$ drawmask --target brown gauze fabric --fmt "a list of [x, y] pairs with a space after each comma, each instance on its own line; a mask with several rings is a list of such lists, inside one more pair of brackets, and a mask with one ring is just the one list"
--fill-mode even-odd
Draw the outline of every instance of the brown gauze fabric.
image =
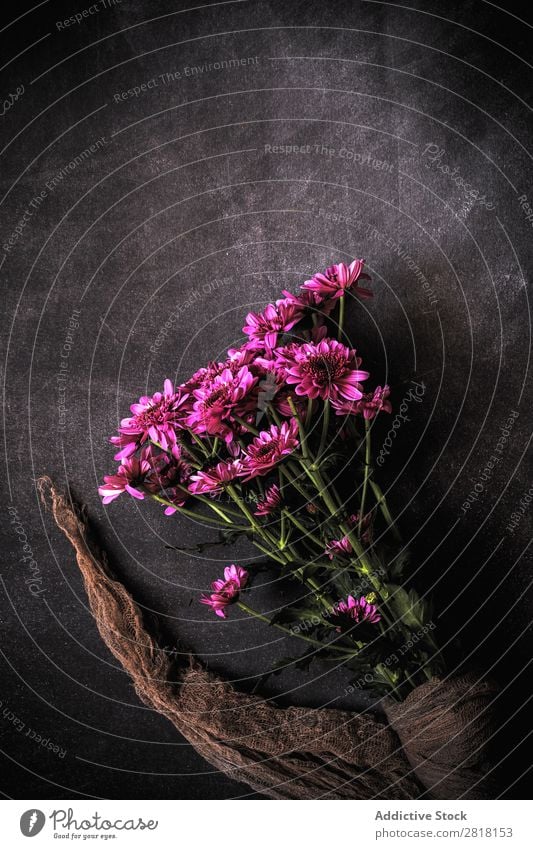
[[165, 716], [211, 765], [257, 792], [276, 799], [423, 799], [491, 798], [486, 763], [487, 745], [496, 732], [492, 704], [497, 695], [496, 686], [467, 675], [446, 681], [432, 680], [415, 689], [403, 703], [386, 701], [385, 709], [389, 724], [371, 715], [324, 708], [278, 707], [271, 701], [236, 691], [231, 684], [205, 669], [195, 658], [180, 664], [147, 630], [140, 610], [124, 586], [113, 576], [106, 557], [90, 537], [85, 512], [63, 498], [47, 478], [41, 478], [38, 485], [44, 502], [51, 508], [55, 521], [73, 545], [94, 618], [102, 639], [132, 679], [137, 694], [144, 703]]

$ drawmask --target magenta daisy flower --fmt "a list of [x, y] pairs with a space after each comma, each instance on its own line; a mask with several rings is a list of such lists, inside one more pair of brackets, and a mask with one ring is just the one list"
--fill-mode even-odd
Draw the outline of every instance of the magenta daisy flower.
[[232, 564], [224, 569], [224, 578], [215, 580], [211, 585], [213, 592], [205, 595], [199, 600], [204, 604], [210, 607], [216, 615], [222, 618], [226, 618], [226, 607], [238, 600], [241, 589], [246, 586], [248, 579], [248, 572], [242, 567]]
[[122, 420], [119, 429], [119, 437], [111, 437], [111, 443], [119, 446], [121, 450], [115, 455], [115, 459], [120, 460], [132, 454], [141, 445], [150, 439], [166, 450], [176, 443], [176, 432], [181, 426], [183, 415], [183, 406], [188, 396], [179, 388], [175, 391], [172, 381], [165, 379], [163, 393], [157, 392], [152, 397], [142, 396], [136, 404], [131, 405], [130, 409], [133, 415]]
[[295, 385], [295, 394], [309, 397], [335, 400], [340, 397], [350, 400], [359, 400], [363, 394], [360, 382], [368, 378], [369, 373], [358, 368], [361, 362], [354, 351], [336, 340], [326, 338], [317, 343], [305, 343], [301, 345], [290, 345], [276, 351], [276, 366], [284, 372], [286, 383]]
[[146, 488], [145, 484], [147, 477], [153, 469], [150, 460], [151, 446], [146, 446], [143, 450], [140, 457], [128, 457], [120, 464], [115, 475], [104, 476], [104, 484], [98, 488], [103, 504], [109, 504], [121, 494], [126, 492], [136, 499], [144, 500]]
[[278, 508], [281, 502], [281, 495], [279, 487], [274, 484], [265, 491], [264, 498], [258, 501], [256, 509], [254, 514], [257, 516], [268, 516]]
[[220, 462], [215, 466], [209, 469], [199, 471], [191, 475], [192, 482], [189, 486], [189, 490], [195, 494], [204, 494], [208, 493], [212, 495], [221, 492], [225, 484], [230, 483], [238, 477], [242, 469], [240, 460], [238, 460]]
[[339, 540], [332, 540], [326, 544], [325, 554], [332, 560], [339, 554], [348, 556], [353, 553], [353, 548], [348, 537], [346, 536]]
[[234, 374], [231, 369], [224, 368], [220, 374], [212, 378], [207, 378], [197, 389], [193, 390], [194, 402], [192, 411], [185, 420], [185, 424], [196, 433], [222, 437], [233, 440], [234, 429], [230, 420], [233, 412], [241, 417], [256, 407], [256, 398], [254, 392], [258, 380], [246, 366], [242, 366]]
[[280, 299], [275, 304], [270, 304], [260, 313], [248, 313], [243, 331], [250, 338], [246, 346], [250, 349], [264, 348], [271, 349], [276, 346], [279, 334], [290, 330], [302, 318], [303, 312], [302, 308], [286, 299]]
[[266, 474], [286, 456], [294, 452], [299, 445], [298, 436], [298, 424], [293, 417], [289, 422], [283, 422], [280, 426], [272, 425], [268, 431], [261, 431], [258, 436], [251, 442], [242, 458], [242, 466], [240, 474], [244, 480], [249, 480], [254, 477]]
[[357, 599], [349, 595], [345, 601], [341, 600], [334, 606], [331, 617], [339, 621], [339, 626], [336, 630], [341, 630], [342, 626], [353, 627], [354, 624], [360, 624], [364, 623], [375, 624], [381, 620], [381, 616], [378, 611], [376, 606], [368, 602], [364, 596]]
[[392, 406], [388, 398], [390, 394], [390, 388], [386, 384], [384, 387], [378, 386], [373, 393], [364, 393], [360, 400], [354, 401], [338, 398], [331, 403], [335, 409], [337, 415], [351, 415], [362, 414], [366, 420], [372, 419], [380, 412], [385, 412], [390, 413], [392, 410]]
[[372, 291], [357, 286], [357, 280], [362, 279], [369, 279], [367, 275], [363, 274], [364, 259], [355, 259], [349, 266], [342, 262], [328, 267], [324, 273], [317, 273], [300, 287], [304, 290], [309, 290], [325, 298], [329, 298], [333, 300], [343, 297], [347, 290], [353, 289], [356, 294], [363, 298], [372, 298]]

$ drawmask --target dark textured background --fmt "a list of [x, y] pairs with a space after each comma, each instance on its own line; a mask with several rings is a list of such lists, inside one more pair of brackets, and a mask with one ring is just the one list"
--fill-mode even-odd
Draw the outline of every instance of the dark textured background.
[[[497, 677], [504, 688], [500, 791], [518, 799], [527, 782], [531, 647], [530, 509], [512, 534], [507, 526], [530, 487], [531, 404], [529, 278], [533, 232], [518, 198], [532, 199], [529, 105], [531, 98], [531, 28], [510, 3], [505, 11], [488, 2], [381, 2], [254, 0], [197, 5], [163, 0], [122, 0], [63, 30], [55, 23], [84, 8], [81, 2], [3, 3], [1, 99], [23, 86], [24, 92], [1, 116], [2, 246], [32, 200], [60, 170], [91, 144], [104, 140], [45, 197], [14, 246], [0, 251], [4, 309], [5, 411], [4, 535], [0, 735], [3, 754], [2, 792], [8, 797], [231, 798], [248, 791], [211, 769], [163, 719], [138, 703], [129, 680], [102, 645], [91, 617], [71, 550], [39, 506], [33, 481], [44, 472], [85, 500], [119, 571], [147, 610], [156, 612], [170, 646], [177, 638], [247, 689], [273, 660], [300, 648], [238, 615], [221, 624], [194, 601], [221, 568], [215, 560], [181, 559], [166, 546], [202, 538], [205, 533], [124, 498], [107, 509], [100, 505], [96, 486], [113, 464], [107, 437], [137, 395], [158, 389], [166, 376], [182, 379], [238, 339], [244, 315], [333, 261], [366, 256], [376, 296], [355, 321], [357, 345], [374, 374], [391, 382], [397, 407], [416, 379], [427, 386], [421, 404], [412, 403], [381, 474], [404, 533], [415, 551], [420, 590], [433, 590], [440, 631], [452, 665], [465, 661]], [[289, 670], [264, 688], [285, 703], [362, 705], [364, 700], [345, 695], [346, 675], [317, 667], [306, 673]], [[467, 513], [461, 506], [479, 479], [512, 409], [519, 412], [495, 472]], [[69, 354], [65, 428], [61, 433], [57, 376], [72, 310], [81, 311]], [[27, 569], [7, 506], [15, 506], [39, 568], [39, 597], [29, 592]], [[267, 611], [278, 605], [287, 589], [266, 575], [253, 600]], [[186, 68], [233, 59], [253, 59], [243, 66], [186, 73]], [[26, 733], [30, 728], [65, 751], [63, 756], [44, 750]], [[486, 200], [466, 206], [459, 175]], [[304, 153], [273, 153], [266, 145], [311, 145]], [[154, 79], [159, 83], [119, 103], [119, 94]], [[160, 346], [155, 341], [171, 313], [172, 330]], [[430, 299], [420, 274], [430, 281], [434, 294]], [[432, 162], [427, 145], [443, 151]]]

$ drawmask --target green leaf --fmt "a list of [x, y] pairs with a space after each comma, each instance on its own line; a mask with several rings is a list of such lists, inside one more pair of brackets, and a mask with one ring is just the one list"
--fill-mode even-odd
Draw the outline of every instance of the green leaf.
[[404, 588], [393, 584], [388, 584], [386, 587], [390, 594], [388, 601], [388, 605], [397, 618], [401, 620], [406, 626], [412, 629], [416, 629], [424, 625], [427, 620], [428, 614], [428, 605], [421, 599], [416, 590], [412, 589], [407, 592]]
[[411, 554], [408, 549], [403, 549], [388, 561], [388, 570], [392, 578], [400, 578], [405, 572], [410, 562]]

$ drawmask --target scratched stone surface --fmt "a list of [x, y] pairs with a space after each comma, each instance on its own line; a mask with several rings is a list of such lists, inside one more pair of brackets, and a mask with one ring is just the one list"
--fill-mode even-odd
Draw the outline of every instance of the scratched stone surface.
[[[117, 570], [145, 609], [157, 615], [169, 646], [179, 642], [249, 691], [277, 658], [299, 652], [297, 642], [237, 613], [221, 624], [196, 602], [228, 558], [225, 551], [207, 558], [174, 550], [206, 539], [205, 529], [126, 499], [103, 508], [96, 486], [114, 465], [107, 439], [138, 395], [159, 389], [165, 377], [184, 380], [206, 360], [220, 358], [240, 337], [243, 317], [336, 260], [366, 257], [375, 297], [349, 316], [354, 340], [369, 369], [393, 387], [393, 404], [405, 417], [393, 430], [393, 416], [377, 425], [373, 442], [382, 459], [379, 475], [413, 556], [418, 588], [433, 593], [436, 623], [452, 669], [467, 663], [496, 678], [502, 687], [501, 793], [519, 799], [527, 783], [527, 700], [530, 694], [531, 620], [531, 372], [530, 272], [532, 256], [533, 192], [531, 185], [531, 27], [511, 2], [504, 10], [481, 0], [413, 3], [277, 0], [193, 4], [174, 0], [108, 0], [83, 7], [84, 1], [2, 4], [1, 222], [2, 338], [4, 397], [1, 745], [4, 761], [2, 793], [16, 798], [232, 798], [254, 794], [206, 764], [164, 719], [143, 706], [97, 634], [70, 548], [39, 505], [34, 479], [45, 473], [85, 502]], [[264, 684], [263, 692], [286, 703], [366, 708], [373, 700], [350, 689], [346, 673], [316, 664], [306, 672], [290, 668]], [[293, 591], [273, 573], [263, 575], [253, 597], [262, 611], [274, 611]], [[250, 563], [251, 550], [236, 546], [229, 559]]]

